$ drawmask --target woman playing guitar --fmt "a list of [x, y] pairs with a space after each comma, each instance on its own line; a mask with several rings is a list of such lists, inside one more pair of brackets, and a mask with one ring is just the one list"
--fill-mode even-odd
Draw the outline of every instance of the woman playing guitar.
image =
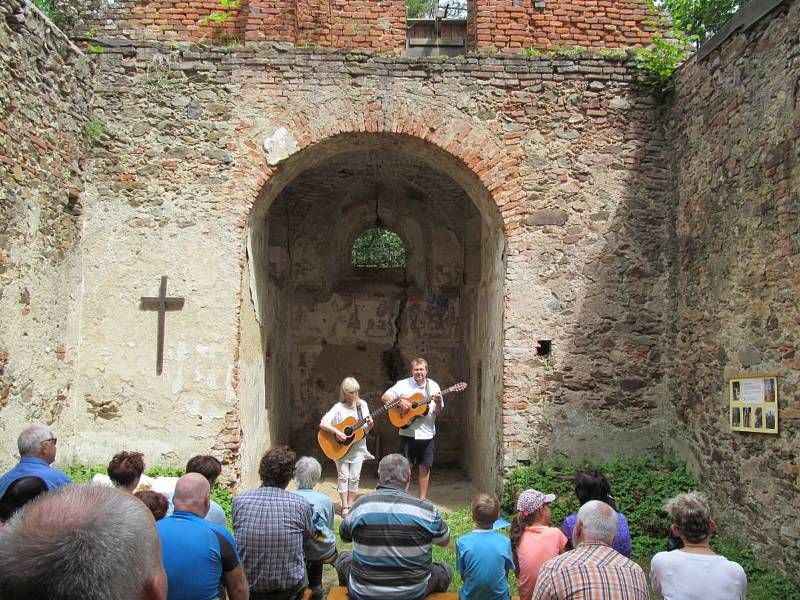
[[[334, 426], [341, 423], [349, 417], [366, 420], [365, 433], [374, 425], [367, 403], [359, 397], [359, 383], [352, 377], [347, 377], [341, 382], [339, 394], [340, 401], [335, 404], [322, 418], [319, 425], [320, 429], [335, 435], [340, 442], [345, 442], [348, 436]], [[337, 467], [338, 479], [337, 488], [341, 498], [342, 517], [347, 515], [357, 494], [363, 461], [375, 458], [368, 451], [365, 438], [363, 437], [353, 443], [345, 455], [334, 461]]]

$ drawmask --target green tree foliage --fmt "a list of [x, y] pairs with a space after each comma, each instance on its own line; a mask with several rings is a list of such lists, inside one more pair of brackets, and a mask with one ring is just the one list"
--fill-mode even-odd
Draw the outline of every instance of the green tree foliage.
[[389, 268], [400, 268], [405, 266], [405, 249], [402, 241], [396, 233], [387, 229], [374, 228], [363, 232], [352, 245], [351, 258], [352, 265], [356, 267]]
[[672, 16], [674, 27], [688, 36], [694, 41], [700, 44], [722, 28], [732, 15], [745, 5], [748, 0], [662, 0], [659, 7], [664, 9]]
[[51, 19], [56, 26], [66, 33], [72, 33], [83, 24], [98, 16], [101, 10], [108, 4], [107, 0], [30, 0], [34, 5]]
[[424, 18], [429, 14], [438, 0], [406, 0], [406, 12], [408, 18]]

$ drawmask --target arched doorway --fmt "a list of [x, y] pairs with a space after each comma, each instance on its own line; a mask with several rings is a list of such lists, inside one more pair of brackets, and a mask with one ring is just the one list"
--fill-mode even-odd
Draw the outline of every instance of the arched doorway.
[[[243, 479], [253, 481], [259, 455], [270, 444], [287, 443], [300, 454], [322, 455], [316, 445], [317, 425], [322, 414], [333, 404], [341, 378], [350, 374], [360, 381], [363, 398], [377, 408], [380, 394], [398, 378], [407, 376], [410, 359], [423, 355], [431, 364], [430, 375], [444, 387], [461, 380], [469, 383], [469, 391], [448, 399], [446, 411], [438, 423], [437, 465], [461, 466], [480, 486], [493, 487], [498, 479], [501, 428], [503, 291], [505, 238], [500, 212], [480, 180], [460, 160], [431, 144], [403, 134], [341, 134], [313, 145], [285, 160], [263, 188], [248, 222], [248, 258], [243, 295], [239, 383]], [[352, 245], [364, 232], [378, 227], [399, 235], [405, 251], [405, 265], [384, 268], [353, 265]], [[369, 441], [372, 452], [384, 455], [399, 449], [398, 433], [385, 418], [378, 421]]]

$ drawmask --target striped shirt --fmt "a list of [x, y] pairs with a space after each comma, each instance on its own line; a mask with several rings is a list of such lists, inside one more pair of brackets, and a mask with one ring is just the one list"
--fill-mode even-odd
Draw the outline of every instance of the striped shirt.
[[275, 487], [262, 487], [255, 490], [243, 492], [234, 496], [232, 504], [232, 519], [234, 533], [241, 557], [241, 561], [252, 592], [270, 592], [287, 590], [298, 584], [305, 575], [305, 562], [303, 543], [314, 536], [311, 506], [305, 498]]
[[448, 527], [430, 501], [417, 499], [396, 486], [379, 484], [375, 492], [358, 499], [340, 527], [340, 535], [343, 541], [353, 541], [353, 557], [348, 588], [350, 597], [354, 600], [388, 600], [392, 599], [415, 600], [425, 597], [432, 561], [432, 545], [447, 544], [450, 534]]
[[645, 575], [640, 566], [607, 545], [596, 543], [582, 543], [574, 550], [547, 561], [541, 568], [533, 595], [533, 600], [646, 600], [650, 597]]

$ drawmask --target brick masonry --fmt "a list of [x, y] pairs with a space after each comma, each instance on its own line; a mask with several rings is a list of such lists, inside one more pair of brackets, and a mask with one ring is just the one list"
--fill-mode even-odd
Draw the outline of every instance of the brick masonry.
[[[134, 39], [229, 42], [275, 41], [304, 46], [362, 49], [402, 55], [406, 42], [405, 4], [403, 0], [248, 0], [229, 10], [213, 0], [178, 2], [171, 0], [120, 0], [112, 4], [93, 27], [102, 35], [122, 36]], [[661, 27], [658, 16], [645, 0], [579, 0], [575, 2], [535, 2], [531, 0], [468, 0], [468, 51], [520, 53], [525, 49], [552, 50], [573, 47], [619, 49], [646, 46]], [[202, 23], [211, 13], [226, 14], [224, 21]]]

